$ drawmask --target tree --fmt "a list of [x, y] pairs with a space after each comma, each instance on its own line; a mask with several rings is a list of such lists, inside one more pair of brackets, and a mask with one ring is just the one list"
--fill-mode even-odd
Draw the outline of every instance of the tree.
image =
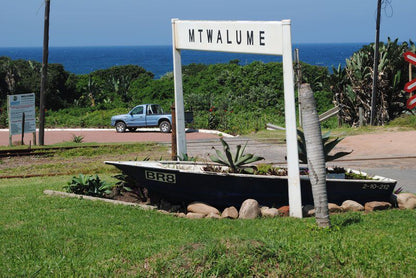
[[115, 66], [108, 69], [100, 70], [94, 72], [90, 74], [96, 82], [96, 86], [100, 87], [101, 94], [103, 99], [109, 98], [113, 100], [118, 99], [123, 103], [130, 103], [133, 97], [133, 93], [129, 88], [136, 79], [153, 79], [154, 76], [153, 73], [147, 71], [143, 68], [139, 66], [133, 65], [124, 65], [122, 66]]
[[302, 84], [299, 93], [302, 113], [302, 121], [306, 144], [306, 147], [308, 155], [307, 159], [308, 161], [309, 177], [312, 188], [312, 192], [314, 201], [316, 221], [319, 227], [330, 227], [330, 222], [328, 208], [328, 204], [326, 188], [326, 174], [325, 159], [321, 134], [321, 130], [318, 115], [316, 109], [316, 103], [311, 89], [309, 84]]

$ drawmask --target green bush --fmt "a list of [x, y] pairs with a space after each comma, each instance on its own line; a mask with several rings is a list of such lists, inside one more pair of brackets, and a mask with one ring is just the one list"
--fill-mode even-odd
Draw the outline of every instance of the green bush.
[[240, 112], [228, 111], [202, 111], [194, 112], [194, 126], [198, 128], [219, 130], [231, 134], [245, 134], [265, 129], [267, 123], [272, 123], [280, 125], [284, 125], [284, 116], [280, 110], [272, 109], [267, 109], [264, 111], [249, 111], [245, 112], [241, 111]]
[[70, 109], [68, 108], [57, 111], [47, 111], [45, 119], [46, 119], [46, 126], [49, 127], [111, 127], [110, 126], [111, 117], [118, 114], [123, 114], [128, 112], [128, 109], [124, 108], [117, 108], [109, 110], [95, 110], [91, 108], [86, 108], [76, 107]]

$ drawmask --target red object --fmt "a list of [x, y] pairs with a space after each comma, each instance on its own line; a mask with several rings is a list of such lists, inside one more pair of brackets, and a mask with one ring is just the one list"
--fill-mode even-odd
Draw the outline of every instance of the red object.
[[416, 66], [416, 54], [411, 52], [405, 52], [404, 55], [405, 60], [412, 64]]
[[[416, 66], [416, 54], [411, 52], [405, 52], [404, 55], [405, 60], [412, 64]], [[405, 84], [404, 90], [409, 93], [414, 92], [412, 91], [416, 90], [416, 79], [414, 79]], [[409, 109], [413, 109], [416, 105], [416, 96], [412, 96], [408, 99], [407, 104], [407, 108]]]
[[410, 93], [415, 90], [416, 90], [416, 79], [413, 79], [413, 80], [405, 84], [404, 90], [409, 93]]
[[408, 99], [407, 104], [407, 108], [411, 110], [412, 109], [416, 107], [416, 95], [415, 95], [413, 96], [412, 96]]

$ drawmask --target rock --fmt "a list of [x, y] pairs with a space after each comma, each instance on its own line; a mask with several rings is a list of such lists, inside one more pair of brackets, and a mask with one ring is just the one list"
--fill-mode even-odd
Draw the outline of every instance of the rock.
[[372, 201], [374, 202], [369, 202], [365, 203], [365, 212], [367, 212], [379, 210], [384, 210], [389, 209], [393, 206], [390, 203], [386, 202]]
[[314, 217], [315, 215], [315, 209], [312, 209], [306, 212], [307, 217]]
[[186, 218], [191, 219], [200, 219], [205, 217], [205, 214], [190, 212], [189, 211], [186, 215]]
[[211, 212], [204, 218], [207, 218], [218, 219], [222, 217], [218, 214]]
[[239, 213], [239, 218], [242, 219], [253, 219], [257, 218], [260, 214], [261, 213], [260, 210], [259, 205], [257, 201], [253, 199], [246, 199], [241, 206]]
[[262, 206], [261, 208], [260, 206], [261, 215], [263, 212], [263, 211], [268, 209], [270, 208], [266, 206]]
[[[309, 217], [314, 216], [314, 206], [312, 205], [306, 205], [302, 207], [302, 211], [303, 217]], [[311, 213], [312, 210], [312, 215]]]
[[166, 215], [170, 215], [170, 212], [165, 210], [159, 209], [158, 212]]
[[190, 212], [203, 214], [205, 216], [209, 214], [210, 213], [214, 213], [220, 215], [220, 212], [216, 208], [203, 203], [197, 202], [195, 202], [187, 206], [187, 211]]
[[397, 203], [399, 208], [402, 209], [415, 209], [416, 207], [416, 194], [410, 193], [400, 193], [396, 195], [397, 197]]
[[289, 206], [283, 206], [278, 209], [279, 213], [281, 216], [285, 216], [285, 217], [289, 216], [290, 209]]
[[[314, 207], [310, 205], [306, 205], [303, 209], [304, 216], [307, 217], [314, 217], [316, 212]], [[328, 212], [331, 214], [339, 213], [343, 212], [343, 209], [339, 206], [333, 203], [328, 203]]]
[[270, 208], [266, 207], [263, 209], [262, 207], [261, 212], [262, 217], [275, 217], [279, 216], [279, 212], [278, 209], [274, 208]]
[[186, 218], [186, 214], [182, 212], [178, 212], [180, 213], [175, 213], [175, 217], [176, 216], [180, 218]]
[[364, 211], [364, 206], [363, 206], [359, 203], [355, 201], [351, 200], [347, 200], [343, 202], [341, 206], [342, 209], [347, 212], [348, 211], [353, 211], [355, 212], [360, 211]]
[[221, 218], [225, 218], [236, 219], [238, 218], [238, 213], [237, 209], [233, 206], [226, 208], [222, 213]]
[[328, 210], [330, 214], [338, 213], [342, 213], [343, 211], [343, 209], [339, 206], [336, 204], [332, 203], [328, 203]]

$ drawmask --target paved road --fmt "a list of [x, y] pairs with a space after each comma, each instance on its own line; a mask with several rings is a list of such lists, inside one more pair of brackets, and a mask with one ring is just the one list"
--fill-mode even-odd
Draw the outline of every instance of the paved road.
[[[139, 129], [135, 132], [118, 133], [113, 129], [84, 129], [45, 129], [44, 144], [48, 145], [65, 142], [71, 142], [74, 136], [83, 136], [83, 142], [107, 143], [116, 142], [171, 142], [171, 134], [158, 132], [158, 129]], [[190, 131], [185, 134], [188, 141], [218, 138], [216, 133]], [[9, 133], [7, 129], [0, 129], [0, 146], [9, 146]], [[33, 134], [27, 133], [24, 137], [24, 141], [25, 145], [33, 144]], [[21, 141], [21, 136], [14, 135], [12, 139], [14, 144]]]

